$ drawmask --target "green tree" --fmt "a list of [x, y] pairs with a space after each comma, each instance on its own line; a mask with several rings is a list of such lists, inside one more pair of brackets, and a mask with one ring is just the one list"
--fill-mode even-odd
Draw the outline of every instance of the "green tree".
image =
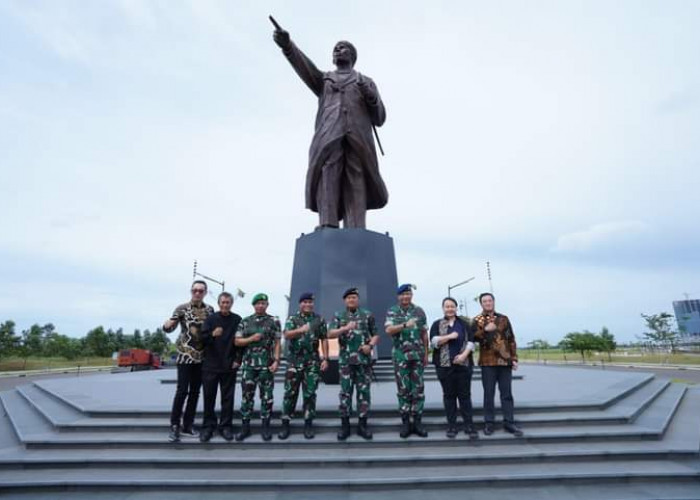
[[34, 324], [29, 329], [22, 332], [22, 349], [25, 359], [30, 356], [37, 356], [42, 354], [44, 335], [44, 331], [40, 325]]
[[21, 342], [21, 338], [15, 332], [15, 324], [12, 320], [8, 320], [1, 324], [0, 325], [0, 359], [4, 356], [8, 356], [16, 352]]
[[614, 335], [609, 332], [608, 328], [604, 326], [601, 331], [599, 335], [600, 341], [600, 346], [602, 351], [607, 352], [609, 361], [611, 361], [611, 354], [616, 350], [617, 346]]
[[[166, 353], [170, 346], [170, 340], [161, 328], [157, 328], [154, 332], [149, 335], [149, 341], [146, 347], [153, 352], [158, 354], [162, 356], [165, 352]], [[146, 336], [145, 331], [144, 334], [144, 339]]]
[[130, 347], [137, 348], [145, 348], [142, 335], [139, 329], [135, 329]]
[[653, 344], [663, 346], [669, 348], [672, 353], [675, 353], [677, 345], [679, 341], [679, 335], [678, 331], [672, 328], [673, 315], [663, 312], [658, 314], [650, 315], [641, 314], [649, 331], [643, 333], [644, 338]]
[[98, 326], [88, 332], [85, 338], [85, 348], [87, 353], [91, 355], [105, 357], [111, 356], [112, 352], [112, 345], [110, 345], [109, 339], [107, 334], [102, 326]]
[[580, 353], [583, 362], [585, 362], [587, 353], [590, 357], [590, 352], [603, 350], [600, 337], [590, 331], [584, 330], [584, 332], [572, 332], [567, 334], [558, 345], [565, 351], [576, 352]]
[[528, 349], [536, 350], [537, 354], [537, 360], [540, 361], [541, 351], [544, 350], [550, 349], [550, 344], [546, 340], [540, 339], [535, 339], [535, 340], [528, 342], [527, 345]]
[[127, 344], [127, 339], [121, 327], [116, 330], [115, 335], [115, 342], [114, 351], [118, 351], [124, 349]]

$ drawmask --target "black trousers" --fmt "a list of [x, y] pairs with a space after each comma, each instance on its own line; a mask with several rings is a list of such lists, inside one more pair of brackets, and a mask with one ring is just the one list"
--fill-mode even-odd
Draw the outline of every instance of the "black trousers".
[[[191, 428], [194, 422], [202, 378], [202, 370], [201, 364], [177, 364], [177, 385], [171, 413], [171, 425], [179, 425], [182, 417], [182, 428]], [[183, 406], [185, 406], [184, 415], [183, 414]]]
[[[204, 370], [202, 376], [202, 386], [204, 401], [204, 414], [202, 427], [213, 430], [227, 428], [232, 429], [233, 412], [235, 388], [237, 375], [237, 370], [224, 372], [217, 372]], [[215, 407], [217, 393], [220, 389], [220, 405], [221, 403], [220, 418], [217, 422]]]
[[436, 367], [437, 375], [442, 387], [443, 393], [443, 402], [447, 418], [448, 425], [453, 426], [456, 424], [457, 412], [457, 404], [459, 401], [459, 408], [464, 425], [472, 425], [471, 381], [473, 368], [471, 366], [455, 365], [450, 367]]
[[484, 422], [493, 424], [495, 421], [495, 410], [494, 405], [496, 384], [498, 386], [503, 416], [505, 423], [514, 423], [514, 403], [511, 386], [512, 382], [512, 368], [509, 366], [482, 366], [481, 369], [484, 394]]

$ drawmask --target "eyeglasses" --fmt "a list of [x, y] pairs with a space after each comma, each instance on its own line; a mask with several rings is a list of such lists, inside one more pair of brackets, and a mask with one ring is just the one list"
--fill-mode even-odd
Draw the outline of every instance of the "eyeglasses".
[[200, 293], [202, 294], [206, 293], [206, 289], [196, 288], [198, 289], [193, 289], [190, 291], [194, 294]]

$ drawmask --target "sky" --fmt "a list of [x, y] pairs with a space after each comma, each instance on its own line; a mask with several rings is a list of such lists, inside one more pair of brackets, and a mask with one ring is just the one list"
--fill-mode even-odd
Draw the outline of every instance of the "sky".
[[[386, 154], [379, 165], [390, 194], [388, 207], [368, 213], [368, 228], [393, 236], [400, 282], [416, 283], [415, 301], [435, 320], [448, 285], [475, 278], [453, 292], [472, 315], [479, 311], [473, 297], [489, 288], [485, 262], [490, 262], [497, 309], [509, 316], [520, 344], [542, 338], [556, 344], [567, 332], [608, 328], [619, 341], [634, 341], [645, 329], [640, 313], [672, 312], [672, 300], [700, 297], [700, 236], [696, 223], [700, 207], [700, 63], [700, 1], [512, 1], [352, 2], [245, 2], [222, 0], [20, 0], [0, 0], [0, 277], [0, 321], [13, 319], [19, 330], [52, 321], [60, 333], [80, 337], [93, 327], [155, 329], [178, 304], [188, 300], [194, 259], [202, 273], [225, 280], [228, 289], [269, 293], [272, 313], [285, 315], [296, 238], [313, 230], [318, 217], [304, 208], [304, 180], [317, 103], [272, 41], [271, 13], [290, 33], [293, 40], [322, 69], [330, 69], [333, 43], [347, 38], [359, 49], [356, 69], [374, 79], [386, 105], [387, 121], [379, 131]], [[253, 312], [247, 297], [233, 306], [242, 316]]]

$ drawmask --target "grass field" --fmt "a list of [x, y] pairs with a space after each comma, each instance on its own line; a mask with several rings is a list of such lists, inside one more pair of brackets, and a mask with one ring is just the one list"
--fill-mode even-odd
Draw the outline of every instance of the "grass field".
[[[636, 363], [670, 365], [700, 365], [700, 354], [680, 353], [671, 354], [667, 352], [644, 352], [639, 349], [633, 348], [628, 349], [621, 349], [612, 353], [610, 357], [605, 353], [595, 353], [586, 356], [586, 362]], [[568, 352], [564, 352], [559, 349], [550, 349], [537, 351], [532, 349], [522, 349], [518, 351], [519, 359], [523, 361], [531, 361], [538, 362], [551, 361], [575, 363], [580, 363], [582, 360], [580, 353]]]
[[70, 360], [58, 357], [28, 357], [25, 364], [25, 358], [11, 357], [0, 359], [0, 372], [7, 371], [42, 370], [46, 369], [82, 367], [99, 366], [107, 366], [115, 364], [111, 357], [93, 357], [81, 358]]

